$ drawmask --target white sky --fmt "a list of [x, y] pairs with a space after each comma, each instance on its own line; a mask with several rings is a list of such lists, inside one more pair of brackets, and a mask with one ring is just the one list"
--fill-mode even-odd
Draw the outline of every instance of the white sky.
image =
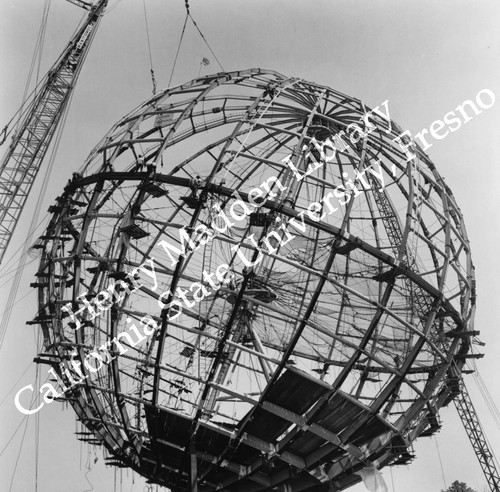
[[[498, 310], [500, 295], [498, 275], [500, 271], [498, 213], [499, 208], [500, 158], [500, 5], [497, 1], [429, 0], [329, 0], [298, 1], [294, 0], [191, 0], [191, 12], [227, 71], [255, 67], [267, 68], [327, 85], [359, 99], [373, 108], [388, 98], [391, 117], [404, 128], [415, 133], [485, 88], [492, 90], [498, 98], [496, 104], [427, 151], [454, 192], [465, 218], [476, 268], [478, 291], [476, 329], [480, 329], [486, 355], [477, 365], [497, 405], [500, 401], [499, 373], [500, 329]], [[123, 115], [152, 94], [142, 0], [123, 0], [105, 16], [79, 80], [41, 216], [102, 135]], [[435, 439], [423, 438], [415, 444], [417, 458], [412, 465], [382, 471], [391, 492], [436, 492], [445, 487], [437, 450], [439, 446], [446, 485], [457, 479], [482, 492], [487, 490], [486, 483], [453, 406], [441, 412], [444, 427]], [[2, 69], [0, 99], [0, 128], [9, 120], [20, 104], [43, 8], [42, 0], [0, 0], [0, 59]], [[88, 450], [75, 440], [73, 411], [55, 403], [41, 410], [38, 474], [39, 492], [82, 491], [91, 489], [85, 477]], [[16, 304], [0, 356], [0, 402], [36, 354], [33, 328], [24, 324], [35, 315], [36, 297], [29, 287], [34, 271], [34, 261], [22, 280]], [[166, 88], [184, 18], [184, 0], [147, 0], [154, 63], [159, 87]], [[42, 72], [46, 71], [67, 43], [83, 12], [63, 0], [53, 0], [48, 25]], [[197, 77], [202, 57], [210, 58], [212, 64], [201, 73], [218, 71], [217, 64], [191, 25], [188, 26], [173, 82], [178, 83]], [[13, 492], [35, 491], [35, 418], [30, 417], [12, 489]], [[23, 418], [13, 406], [13, 394], [22, 386], [34, 382], [34, 363], [0, 407], [0, 452]], [[23, 425], [0, 459], [1, 490], [8, 490], [24, 429]], [[471, 378], [468, 385], [493, 448], [500, 456], [500, 434]], [[113, 491], [114, 470], [104, 468], [100, 452], [98, 461], [87, 476], [96, 491]], [[37, 197], [34, 191], [6, 259], [14, 253], [24, 239]], [[123, 471], [122, 491], [143, 491], [143, 480]], [[4, 307], [10, 288], [5, 270], [0, 271], [0, 312]], [[359, 484], [348, 490], [358, 492], [366, 490]]]

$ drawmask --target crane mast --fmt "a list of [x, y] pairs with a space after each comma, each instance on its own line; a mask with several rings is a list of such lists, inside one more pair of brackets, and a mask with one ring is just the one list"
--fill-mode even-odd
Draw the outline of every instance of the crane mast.
[[25, 115], [19, 123], [9, 146], [0, 164], [0, 264], [3, 259], [30, 191], [64, 112], [104, 11], [108, 0], [99, 0], [94, 6], [81, 0], [77, 2], [69, 0], [90, 11], [87, 17], [62, 54], [45, 76], [31, 100]]

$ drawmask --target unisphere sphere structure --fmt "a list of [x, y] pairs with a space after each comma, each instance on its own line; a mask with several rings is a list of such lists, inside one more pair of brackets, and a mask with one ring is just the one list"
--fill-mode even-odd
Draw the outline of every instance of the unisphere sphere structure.
[[58, 373], [60, 398], [69, 400], [92, 442], [106, 446], [109, 464], [131, 467], [151, 481], [178, 491], [341, 490], [359, 481], [361, 468], [407, 463], [413, 457], [411, 443], [419, 436], [433, 434], [439, 427], [438, 411], [458, 394], [462, 367], [469, 348], [475, 299], [473, 269], [463, 218], [451, 192], [425, 153], [399, 135], [403, 130], [388, 118], [386, 105], [372, 110], [358, 100], [321, 85], [260, 69], [205, 76], [155, 95], [115, 125], [90, 155], [80, 173], [75, 173], [51, 210], [51, 222], [38, 244], [43, 252], [38, 274], [39, 310], [37, 318], [44, 332], [44, 356]]

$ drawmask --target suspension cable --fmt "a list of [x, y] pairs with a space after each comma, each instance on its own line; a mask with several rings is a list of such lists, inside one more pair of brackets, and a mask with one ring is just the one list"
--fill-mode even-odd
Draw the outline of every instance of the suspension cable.
[[28, 97], [28, 92], [31, 81], [35, 67], [37, 67], [37, 71], [36, 82], [35, 87], [38, 83], [38, 80], [40, 67], [43, 48], [45, 36], [46, 28], [50, 6], [51, 0], [45, 0], [44, 9], [42, 16], [42, 19], [37, 38], [35, 45], [35, 49], [33, 55], [23, 96], [21, 108], [23, 107]]
[[[35, 416], [35, 479], [35, 492], [38, 492], [39, 461], [40, 437], [40, 412], [37, 412]], [[36, 387], [38, 387], [39, 381], [40, 381], [41, 365], [37, 363], [36, 367], [35, 380]], [[36, 336], [37, 348], [41, 348], [41, 330], [38, 330]]]
[[16, 388], [18, 384], [27, 372], [32, 366], [33, 362], [30, 360], [27, 366], [17, 380], [11, 387], [0, 402], [0, 406], [4, 405], [3, 404], [7, 399], [15, 388]]
[[15, 477], [20, 457], [23, 447], [26, 434], [27, 428], [29, 421], [30, 420], [26, 419], [23, 432], [19, 449], [16, 459], [8, 491], [11, 492]]
[[220, 67], [223, 72], [225, 70], [224, 69], [216, 55], [200, 29], [191, 14], [189, 8], [188, 0], [185, 0], [186, 10], [187, 10], [187, 14], [193, 23], [198, 32], [210, 51], [212, 55]]
[[478, 369], [476, 362], [472, 360], [473, 374], [473, 378], [490, 413], [498, 429], [500, 430], [500, 412], [491, 394]]
[[440, 451], [438, 443], [436, 436], [433, 436], [436, 447], [438, 457], [440, 466], [441, 474], [442, 474], [443, 484], [446, 490], [446, 481], [444, 469]]
[[153, 62], [151, 46], [150, 37], [149, 25], [148, 20], [146, 8], [146, 4], [145, 0], [143, 0], [143, 8], [146, 30], [147, 41], [148, 49], [150, 66], [150, 70], [152, 82], [152, 92], [154, 96], [156, 94], [157, 86], [156, 82], [154, 69]]
[[[29, 87], [36, 67], [36, 81], [35, 86], [37, 86], [39, 81], [39, 74], [44, 41], [48, 16], [51, 0], [46, 0], [44, 6], [42, 20], [37, 39], [28, 77], [26, 84], [21, 108], [25, 105], [28, 95]], [[13, 285], [11, 289], [7, 303], [6, 309], [3, 314], [0, 325], [0, 349], [2, 346], [6, 331], [10, 318], [12, 308], [15, 303], [22, 273], [26, 265], [26, 254], [28, 250], [27, 244], [30, 244], [25, 240], [23, 247], [23, 252], [19, 261]], [[34, 233], [36, 226], [36, 222], [39, 216], [41, 204], [41, 199], [45, 192], [48, 183], [42, 189], [32, 221], [28, 235]], [[48, 173], [49, 175], [52, 165], [49, 165]], [[47, 180], [47, 173], [44, 179]], [[22, 108], [19, 112], [22, 114]]]
[[179, 41], [179, 42], [173, 64], [172, 69], [169, 80], [168, 85], [170, 88], [171, 83], [174, 73], [179, 53], [184, 35], [186, 27], [189, 14], [189, 9], [188, 11], [185, 18], [184, 23]]
[[188, 17], [192, 22], [194, 26], [207, 46], [210, 52], [218, 64], [222, 71], [224, 71], [223, 67], [204, 35], [191, 14], [188, 0], [185, 0], [186, 15], [175, 57], [174, 62], [170, 76], [168, 84], [170, 88], [176, 65], [182, 42], [185, 33]]
[[[30, 109], [25, 107], [26, 103], [29, 98], [36, 90], [39, 80], [39, 74], [41, 62], [41, 58], [45, 37], [47, 23], [51, 0], [45, 0], [41, 22], [35, 43], [35, 46], [30, 66], [21, 104], [19, 108], [3, 128], [0, 133], [0, 145], [4, 144], [10, 134], [13, 130], [13, 128], [9, 128], [13, 121], [17, 119], [16, 126], [22, 118], [22, 116]], [[29, 95], [28, 93], [35, 68], [36, 66], [37, 70], [35, 88]]]
[[[49, 181], [54, 164], [56, 155], [58, 151], [61, 139], [73, 95], [72, 93], [62, 115], [60, 126], [56, 135], [54, 144], [45, 173], [41, 188], [35, 208], [34, 214], [29, 228], [28, 237], [32, 236], [36, 228], [43, 201], [48, 187]], [[24, 241], [22, 252], [18, 265], [12, 288], [11, 288], [8, 299], [7, 304], [0, 323], [0, 350], [2, 347], [3, 343], [12, 312], [12, 308], [16, 302], [17, 295], [19, 288], [22, 274], [26, 266], [26, 262], [27, 254], [30, 248], [30, 242]]]

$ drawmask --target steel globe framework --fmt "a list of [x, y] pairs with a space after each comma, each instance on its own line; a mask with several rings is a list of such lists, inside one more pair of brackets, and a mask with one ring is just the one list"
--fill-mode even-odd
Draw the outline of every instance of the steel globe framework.
[[[371, 112], [362, 102], [324, 86], [264, 70], [254, 69], [203, 77], [159, 93], [124, 118], [103, 138], [51, 208], [51, 222], [38, 243], [43, 252], [38, 273], [39, 313], [47, 356], [67, 390], [64, 394], [93, 441], [107, 447], [110, 464], [131, 467], [153, 482], [178, 490], [340, 490], [360, 480], [356, 472], [371, 462], [378, 467], [407, 462], [412, 458], [411, 444], [418, 436], [431, 434], [439, 428], [438, 411], [457, 394], [463, 360], [469, 349], [474, 305], [473, 267], [462, 216], [452, 194], [427, 156], [415, 146], [416, 158], [410, 162], [395, 139], [403, 130], [376, 112]], [[336, 152], [323, 161], [317, 146], [335, 141]], [[355, 124], [366, 133], [350, 139]]]

